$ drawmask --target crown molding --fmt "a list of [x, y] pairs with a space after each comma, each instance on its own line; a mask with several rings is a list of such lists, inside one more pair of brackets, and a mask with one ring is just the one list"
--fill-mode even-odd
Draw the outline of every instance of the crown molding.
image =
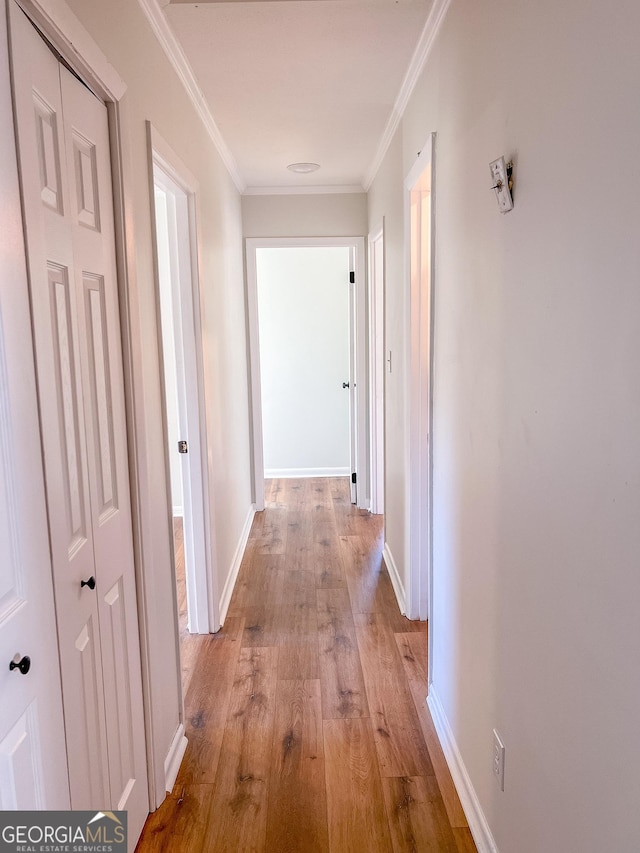
[[327, 185], [325, 186], [314, 185], [310, 186], [278, 186], [264, 187], [260, 186], [248, 187], [244, 190], [243, 195], [247, 196], [264, 195], [304, 195], [327, 194], [364, 194], [365, 191], [362, 185]]
[[154, 33], [185, 89], [232, 179], [238, 191], [242, 193], [246, 188], [235, 160], [223, 138], [201, 90], [186, 55], [169, 25], [159, 5], [157, 0], [137, 0], [147, 18]]
[[373, 160], [365, 175], [363, 186], [368, 193], [391, 143], [412, 94], [425, 65], [440, 27], [452, 0], [435, 0], [424, 27], [408, 68]]

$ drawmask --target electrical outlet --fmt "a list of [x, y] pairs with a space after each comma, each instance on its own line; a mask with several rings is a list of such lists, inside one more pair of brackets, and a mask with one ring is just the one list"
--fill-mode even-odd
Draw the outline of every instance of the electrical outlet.
[[492, 765], [493, 769], [493, 773], [497, 780], [500, 786], [500, 790], [504, 791], [505, 789], [504, 775], [505, 771], [505, 747], [497, 731], [494, 728], [493, 733], [493, 761]]

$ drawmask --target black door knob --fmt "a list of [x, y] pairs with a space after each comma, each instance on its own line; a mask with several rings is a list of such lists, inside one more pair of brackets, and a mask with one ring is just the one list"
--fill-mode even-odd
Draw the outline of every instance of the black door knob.
[[81, 587], [83, 587], [87, 586], [92, 590], [94, 590], [96, 586], [96, 582], [94, 577], [92, 575], [87, 581], [83, 580], [81, 582]]
[[19, 662], [11, 661], [8, 668], [12, 671], [18, 669], [21, 674], [25, 675], [29, 672], [31, 661], [29, 656], [23, 656]]
[[350, 387], [350, 383], [348, 382], [343, 382], [342, 385], [343, 389], [349, 388]]

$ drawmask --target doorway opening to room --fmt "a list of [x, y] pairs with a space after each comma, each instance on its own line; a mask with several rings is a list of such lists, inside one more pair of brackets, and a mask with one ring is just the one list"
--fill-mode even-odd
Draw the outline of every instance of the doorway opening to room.
[[159, 302], [159, 321], [162, 345], [162, 370], [165, 419], [165, 455], [168, 470], [175, 571], [183, 686], [185, 695], [191, 678], [197, 645], [189, 641], [192, 634], [205, 634], [216, 630], [215, 590], [212, 585], [211, 561], [212, 557], [207, 470], [206, 435], [204, 417], [202, 355], [195, 218], [195, 191], [183, 174], [158, 152], [161, 142], [151, 127], [155, 229]]
[[349, 487], [351, 502], [363, 509], [369, 509], [368, 408], [365, 290], [362, 238], [247, 240], [247, 273], [250, 328], [254, 496], [257, 511], [265, 507], [265, 481], [318, 477], [344, 478]]
[[[408, 342], [409, 386], [408, 486], [407, 550], [409, 555], [408, 615], [413, 619], [430, 620], [432, 576], [432, 466], [433, 418], [432, 414], [433, 382], [434, 224], [434, 135], [432, 134], [422, 148], [405, 182], [407, 248], [409, 276], [409, 317]], [[429, 660], [429, 672], [433, 671]]]

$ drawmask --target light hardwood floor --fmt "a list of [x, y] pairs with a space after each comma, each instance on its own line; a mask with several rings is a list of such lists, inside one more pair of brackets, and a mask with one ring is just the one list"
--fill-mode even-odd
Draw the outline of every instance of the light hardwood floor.
[[182, 518], [174, 517], [173, 523], [174, 541], [174, 549], [176, 565], [177, 597], [179, 623], [182, 681], [184, 695], [187, 697], [196, 661], [204, 639], [199, 635], [190, 634], [187, 627], [187, 610], [186, 587], [184, 555], [184, 539]]
[[469, 853], [476, 850], [425, 703], [427, 688], [427, 625], [408, 621], [400, 614], [382, 557], [382, 520], [350, 505], [347, 479], [267, 480], [266, 510], [256, 516], [224, 628], [217, 634], [199, 638], [186, 633], [184, 580], [178, 585], [188, 748], [173, 792], [147, 822], [136, 853], [361, 853], [440, 853]]

